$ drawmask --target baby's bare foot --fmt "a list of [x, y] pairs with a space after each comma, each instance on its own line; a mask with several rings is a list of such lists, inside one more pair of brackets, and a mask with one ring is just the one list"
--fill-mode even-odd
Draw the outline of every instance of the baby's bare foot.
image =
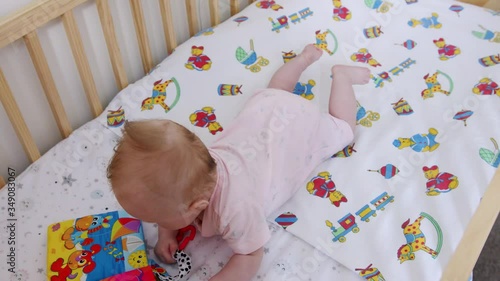
[[350, 81], [353, 85], [360, 85], [367, 84], [370, 80], [370, 71], [368, 68], [364, 67], [353, 66], [341, 65], [337, 65], [333, 67], [332, 68], [332, 73], [333, 77], [340, 76], [344, 79], [349, 79]]
[[322, 51], [322, 50], [316, 47], [312, 44], [308, 44], [303, 50], [300, 56], [303, 56], [309, 64], [311, 64], [318, 60], [321, 56], [323, 52]]

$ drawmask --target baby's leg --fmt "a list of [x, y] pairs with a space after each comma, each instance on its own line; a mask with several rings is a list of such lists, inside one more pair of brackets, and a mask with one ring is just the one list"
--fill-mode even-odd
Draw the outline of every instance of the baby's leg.
[[311, 44], [306, 46], [300, 55], [288, 62], [281, 66], [275, 73], [271, 79], [268, 88], [280, 89], [291, 92], [294, 88], [300, 76], [305, 69], [313, 63], [319, 59], [322, 54], [322, 51]]
[[335, 117], [346, 121], [351, 127], [354, 132], [356, 124], [357, 103], [352, 85], [359, 84], [365, 84], [369, 82], [370, 78], [370, 70], [365, 67], [350, 66], [342, 65], [339, 65], [332, 67], [332, 74], [333, 78], [331, 86], [331, 91], [329, 105], [329, 113]]

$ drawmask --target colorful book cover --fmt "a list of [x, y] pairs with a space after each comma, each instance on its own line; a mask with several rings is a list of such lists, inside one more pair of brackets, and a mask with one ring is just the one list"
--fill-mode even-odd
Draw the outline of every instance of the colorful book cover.
[[148, 267], [139, 268], [110, 277], [100, 280], [103, 281], [155, 281], [157, 280], [151, 266], [146, 266]]
[[140, 220], [132, 217], [122, 210], [87, 216], [52, 224], [48, 228], [47, 259], [47, 275], [49, 281], [96, 281], [139, 268], [148, 266], [148, 261], [146, 255], [143, 230]]

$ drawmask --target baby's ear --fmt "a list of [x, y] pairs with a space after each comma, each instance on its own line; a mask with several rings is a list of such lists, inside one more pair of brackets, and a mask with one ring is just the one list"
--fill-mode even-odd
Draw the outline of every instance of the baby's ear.
[[196, 199], [189, 207], [189, 211], [200, 212], [204, 210], [208, 207], [209, 203], [209, 201], [204, 199]]

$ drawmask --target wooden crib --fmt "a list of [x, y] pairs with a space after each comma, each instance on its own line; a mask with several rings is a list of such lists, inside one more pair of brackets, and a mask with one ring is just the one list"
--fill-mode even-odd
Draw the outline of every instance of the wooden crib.
[[[103, 106], [100, 102], [96, 87], [84, 49], [81, 37], [72, 10], [88, 0], [54, 0], [50, 1], [35, 2], [28, 7], [3, 19], [0, 23], [0, 49], [22, 38], [25, 43], [57, 124], [61, 136], [65, 138], [73, 131], [64, 108], [39, 40], [36, 30], [50, 21], [57, 18], [61, 18], [64, 26], [87, 99], [94, 117], [98, 116], [103, 110]], [[124, 89], [129, 83], [117, 39], [109, 4], [107, 0], [96, 0], [95, 4], [100, 18], [102, 29], [105, 36], [109, 57], [118, 89]], [[16, 133], [30, 161], [36, 161], [40, 156], [40, 152], [35, 143], [22, 116], [1, 69], [0, 71], [1, 101]], [[139, 0], [131, 0], [130, 2], [144, 73], [148, 73], [154, 66], [145, 23], [142, 5]], [[174, 50], [178, 43], [176, 39], [174, 25], [172, 21], [172, 10], [170, 0], [159, 0], [165, 37], [166, 48], [169, 54]], [[185, 0], [190, 36], [194, 35], [199, 27], [196, 0]], [[219, 1], [215, 0], [209, 0], [211, 23], [213, 27], [222, 21], [218, 11]], [[238, 13], [240, 5], [239, 1], [230, 0], [231, 14]], [[0, 186], [4, 186], [5, 180], [0, 177]]]
[[[103, 109], [89, 63], [72, 9], [91, 0], [47, 0], [36, 2], [11, 15], [0, 20], [0, 49], [19, 40], [24, 41], [62, 137], [66, 138], [73, 130], [68, 119], [67, 113], [64, 108], [36, 30], [55, 18], [61, 18], [93, 117], [100, 115]], [[497, 199], [500, 195], [500, 170], [495, 175], [462, 239], [462, 241], [444, 273], [442, 280], [467, 280], [471, 272], [500, 209]], [[40, 158], [41, 154], [28, 128], [1, 68], [0, 71], [0, 99], [21, 144], [29, 160], [33, 162]], [[98, 12], [117, 88], [122, 90], [129, 84], [118, 42], [108, 0], [95, 0], [95, 5]], [[141, 0], [129, 0], [142, 62], [142, 69], [145, 75], [159, 62], [153, 61]], [[172, 16], [172, 5], [170, 0], [158, 0], [162, 19], [166, 50], [169, 54], [177, 47], [176, 31]], [[196, 0], [185, 0], [190, 36], [194, 35], [198, 32], [199, 20]], [[212, 27], [221, 22], [218, 0], [207, 0], [210, 7], [209, 11]], [[240, 5], [255, 2], [250, 0], [245, 3], [235, 0], [230, 0], [231, 16], [239, 12]], [[0, 177], [0, 187], [5, 185], [4, 177]]]

